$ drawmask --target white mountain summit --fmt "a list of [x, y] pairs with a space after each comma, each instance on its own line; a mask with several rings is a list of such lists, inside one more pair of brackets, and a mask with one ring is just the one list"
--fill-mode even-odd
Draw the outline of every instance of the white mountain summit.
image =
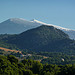
[[18, 18], [13, 18], [9, 19], [1, 23], [0, 24], [0, 34], [6, 34], [4, 33], [11, 34], [18, 34], [30, 29], [35, 28], [42, 25], [54, 26], [54, 27], [63, 31], [68, 34], [71, 39], [75, 39], [75, 30], [70, 30], [72, 29], [65, 28], [55, 25], [51, 24], [47, 24], [42, 22], [35, 19], [33, 19], [30, 21], [24, 20], [26, 19]]
[[58, 26], [52, 24], [48, 24], [37, 20], [36, 19], [32, 19], [31, 22], [39, 23], [42, 24], [46, 25], [53, 26], [56, 28], [64, 30], [68, 31], [66, 30], [71, 30], [67, 28], [65, 28]]

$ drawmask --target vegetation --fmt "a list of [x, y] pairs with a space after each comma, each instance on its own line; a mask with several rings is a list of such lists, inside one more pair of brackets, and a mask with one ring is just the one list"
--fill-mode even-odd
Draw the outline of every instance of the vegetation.
[[75, 75], [75, 64], [69, 64], [63, 65], [59, 65], [45, 64], [44, 65], [37, 61], [34, 61], [30, 59], [25, 59], [20, 62], [19, 62], [17, 58], [11, 55], [7, 55], [9, 56], [0, 56], [0, 75]]
[[43, 55], [41, 56], [45, 56], [48, 57], [44, 59], [44, 57], [41, 61], [41, 63], [46, 64], [44, 63], [53, 64], [61, 64], [59, 65], [63, 64], [61, 65], [67, 64], [71, 64], [75, 63], [75, 55], [70, 55], [62, 53], [56, 52], [40, 52], [37, 54]]
[[52, 64], [56, 64], [61, 65], [70, 64], [74, 64], [75, 62], [75, 55], [68, 55], [63, 53], [55, 52], [38, 52], [40, 53], [33, 54], [30, 56], [24, 58], [29, 59], [40, 61], [42, 64], [47, 64], [45, 63]]
[[[8, 43], [11, 48], [16, 48], [17, 49], [18, 48], [22, 50], [28, 50], [36, 52], [44, 51], [45, 53], [45, 51], [48, 52], [61, 52], [67, 54], [65, 53], [70, 54], [74, 54], [75, 52], [75, 41], [70, 39], [69, 40], [69, 36], [60, 30], [55, 28], [52, 26], [48, 26], [42, 25], [42, 26], [29, 30], [24, 32], [20, 34], [14, 35], [7, 35], [7, 37], [3, 36], [1, 36], [1, 41], [5, 41], [3, 42]], [[16, 47], [13, 47], [14, 46]]]
[[19, 50], [19, 49], [15, 44], [11, 44], [5, 42], [9, 40], [4, 41], [4, 39], [11, 37], [12, 37], [12, 38], [16, 36], [16, 34], [12, 35], [6, 34], [1, 34], [0, 37], [0, 47], [2, 47], [10, 49], [14, 49]]
[[52, 64], [64, 65], [67, 64], [74, 64], [75, 62], [75, 55], [68, 55], [63, 53], [55, 52], [41, 52], [37, 53], [33, 52], [33, 53], [28, 52], [30, 53], [26, 52], [22, 52], [22, 54], [18, 52], [12, 52], [12, 50], [10, 51], [0, 50], [0, 55], [4, 55], [5, 56], [10, 55], [14, 55], [15, 56], [20, 60], [26, 59], [30, 59], [38, 61], [42, 63], [43, 64], [47, 64], [45, 63]]

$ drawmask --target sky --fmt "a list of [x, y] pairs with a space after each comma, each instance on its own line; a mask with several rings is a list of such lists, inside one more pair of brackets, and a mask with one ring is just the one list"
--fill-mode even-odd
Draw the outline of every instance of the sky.
[[30, 20], [34, 19], [50, 24], [52, 24], [60, 26], [71, 29], [74, 29], [75, 31], [75, 0], [0, 0], [0, 23], [10, 18], [23, 18], [27, 20]]

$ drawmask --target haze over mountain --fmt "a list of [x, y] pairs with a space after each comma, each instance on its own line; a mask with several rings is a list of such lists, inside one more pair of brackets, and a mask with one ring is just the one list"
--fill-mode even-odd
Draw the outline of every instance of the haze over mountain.
[[75, 30], [73, 30], [65, 28], [51, 24], [47, 24], [34, 19], [30, 21], [24, 20], [26, 19], [18, 18], [12, 18], [10, 19], [9, 19], [1, 23], [0, 24], [0, 34], [7, 34], [5, 33], [10, 34], [18, 34], [30, 29], [38, 27], [42, 25], [54, 26], [56, 28], [62, 30], [66, 33], [68, 34], [71, 39], [75, 39]]
[[16, 18], [13, 18], [9, 19], [1, 23], [0, 24], [0, 34], [6, 34], [4, 33], [11, 34], [18, 34], [22, 32], [35, 27], [40, 26], [40, 24], [29, 21], [22, 19]]

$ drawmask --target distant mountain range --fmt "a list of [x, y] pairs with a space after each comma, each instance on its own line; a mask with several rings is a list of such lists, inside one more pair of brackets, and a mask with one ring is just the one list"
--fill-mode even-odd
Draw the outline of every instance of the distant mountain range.
[[38, 27], [42, 25], [52, 26], [63, 31], [68, 34], [70, 38], [75, 40], [75, 30], [73, 30], [65, 28], [51, 24], [47, 24], [34, 19], [30, 21], [24, 20], [26, 19], [18, 18], [13, 18], [9, 19], [1, 23], [0, 24], [0, 34], [19, 34], [30, 29]]

